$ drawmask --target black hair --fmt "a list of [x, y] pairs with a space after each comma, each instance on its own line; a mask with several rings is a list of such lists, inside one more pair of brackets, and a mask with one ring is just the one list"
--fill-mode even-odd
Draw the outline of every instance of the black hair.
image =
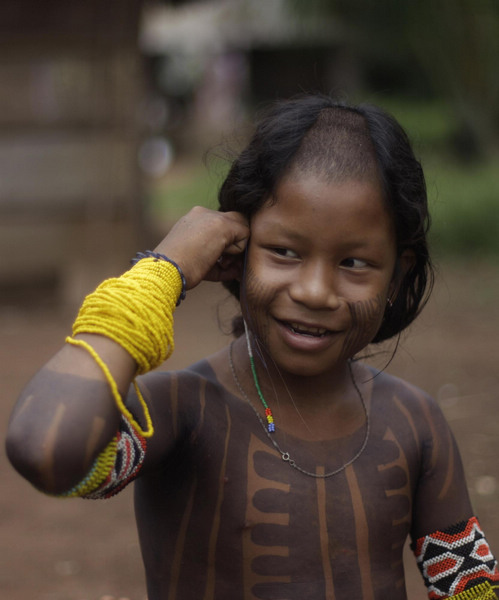
[[[379, 177], [386, 203], [394, 222], [398, 257], [408, 250], [413, 258], [412, 265], [399, 282], [398, 292], [391, 307], [387, 307], [382, 324], [373, 341], [377, 343], [397, 335], [413, 321], [425, 305], [433, 286], [433, 270], [427, 244], [427, 236], [430, 220], [427, 203], [426, 185], [422, 168], [415, 156], [406, 133], [395, 119], [380, 108], [370, 105], [349, 106], [325, 95], [306, 95], [275, 103], [263, 113], [247, 146], [234, 161], [219, 192], [219, 209], [223, 211], [238, 211], [249, 219], [268, 201], [273, 201], [277, 187], [287, 173], [294, 169], [316, 172], [329, 180], [364, 179], [369, 176]], [[226, 288], [239, 299], [239, 281], [225, 283]]]

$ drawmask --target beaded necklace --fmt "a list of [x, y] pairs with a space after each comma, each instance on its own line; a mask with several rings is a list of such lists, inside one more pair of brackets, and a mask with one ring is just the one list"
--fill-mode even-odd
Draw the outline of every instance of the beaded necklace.
[[355, 380], [352, 369], [351, 361], [348, 361], [349, 372], [353, 384], [362, 404], [366, 420], [366, 430], [363, 442], [357, 453], [348, 461], [336, 470], [323, 474], [319, 474], [308, 471], [301, 467], [293, 460], [288, 452], [282, 450], [277, 442], [271, 434], [275, 432], [275, 425], [272, 413], [262, 393], [257, 375], [250, 341], [249, 332], [245, 322], [245, 334], [253, 379], [258, 396], [265, 410], [267, 423], [266, 425], [260, 413], [256, 408], [243, 388], [236, 373], [233, 361], [233, 341], [229, 348], [229, 364], [235, 383], [241, 394], [254, 411], [267, 436], [276, 450], [280, 453], [282, 460], [288, 463], [291, 467], [308, 476], [316, 478], [328, 478], [340, 473], [360, 457], [367, 445], [370, 432], [370, 424], [369, 415], [365, 401]]

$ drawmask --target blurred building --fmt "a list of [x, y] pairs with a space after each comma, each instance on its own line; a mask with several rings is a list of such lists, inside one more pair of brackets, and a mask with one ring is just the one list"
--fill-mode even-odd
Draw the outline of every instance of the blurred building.
[[236, 131], [245, 115], [245, 110], [251, 110], [260, 103], [306, 91], [332, 92], [336, 89], [352, 88], [357, 72], [345, 50], [346, 33], [338, 20], [307, 8], [306, 4], [285, 0], [199, 0], [195, 2], [159, 2], [146, 4], [141, 32], [141, 49], [150, 60], [151, 76], [160, 94], [167, 98], [172, 137], [181, 137], [193, 130], [196, 137], [210, 132], [220, 139], [220, 134]]
[[137, 246], [136, 240], [140, 226], [140, 189], [136, 155], [138, 142], [137, 108], [142, 92], [141, 61], [137, 43], [142, 0], [117, 0], [110, 2], [95, 0], [5, 0], [0, 11], [0, 283], [3, 292], [10, 286], [57, 284], [65, 299], [76, 300], [113, 268], [123, 270], [124, 260]]

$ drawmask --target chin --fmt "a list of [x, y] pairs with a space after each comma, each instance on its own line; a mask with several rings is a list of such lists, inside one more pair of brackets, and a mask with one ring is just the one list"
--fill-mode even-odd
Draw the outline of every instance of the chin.
[[317, 364], [317, 361], [312, 360], [308, 357], [307, 359], [298, 359], [291, 361], [283, 361], [275, 360], [275, 363], [281, 373], [291, 375], [295, 377], [301, 377], [305, 378], [310, 377], [317, 377], [326, 374], [337, 366], [338, 361], [333, 362], [326, 364]]

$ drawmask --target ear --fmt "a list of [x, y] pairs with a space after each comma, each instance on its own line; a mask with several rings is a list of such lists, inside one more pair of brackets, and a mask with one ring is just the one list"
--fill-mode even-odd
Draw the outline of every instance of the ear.
[[415, 254], [412, 249], [406, 249], [397, 259], [391, 283], [389, 289], [389, 294], [388, 298], [392, 304], [397, 298], [402, 283], [406, 276], [414, 266], [416, 262]]

